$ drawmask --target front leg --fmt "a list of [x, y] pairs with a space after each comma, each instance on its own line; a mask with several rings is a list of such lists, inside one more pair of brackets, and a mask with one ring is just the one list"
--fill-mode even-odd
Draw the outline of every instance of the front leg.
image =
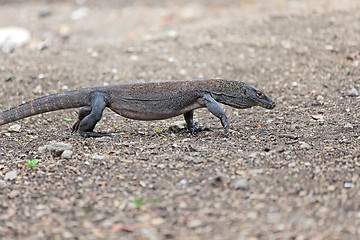
[[87, 115], [79, 122], [78, 127], [77, 127], [81, 136], [86, 137], [96, 137], [109, 136], [109, 134], [103, 133], [94, 132], [93, 130], [95, 127], [97, 122], [101, 119], [103, 111], [107, 105], [107, 98], [108, 98], [107, 94], [103, 93], [94, 93], [91, 100], [91, 104], [90, 108], [91, 110], [90, 114], [86, 114], [86, 110], [90, 110], [85, 108], [85, 109], [82, 113], [82, 114]]
[[225, 112], [216, 100], [212, 98], [209, 94], [205, 94], [200, 100], [199, 98], [199, 103], [204, 106], [214, 115], [221, 120], [221, 123], [223, 127], [225, 130], [225, 136], [228, 137], [229, 135], [229, 123]]

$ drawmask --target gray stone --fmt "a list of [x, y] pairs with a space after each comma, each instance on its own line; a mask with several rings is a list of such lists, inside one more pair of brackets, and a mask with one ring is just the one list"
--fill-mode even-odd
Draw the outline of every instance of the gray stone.
[[307, 144], [309, 143], [304, 142], [300, 142], [300, 149], [304, 149], [308, 150], [311, 149], [311, 145]]
[[71, 159], [73, 152], [72, 150], [64, 150], [62, 154], [61, 155], [62, 158], [67, 159]]
[[350, 90], [348, 95], [352, 97], [356, 97], [360, 95], [359, 94], [358, 91], [354, 88]]
[[232, 183], [232, 187], [237, 190], [244, 190], [248, 189], [248, 183], [247, 179], [243, 178], [240, 178], [236, 180]]
[[18, 27], [1, 27], [0, 30], [0, 50], [5, 53], [9, 53], [13, 50], [21, 47], [30, 42], [31, 36], [30, 32], [26, 29]]
[[12, 170], [8, 172], [7, 172], [4, 177], [5, 182], [6, 181], [9, 180], [13, 180], [17, 178], [17, 172], [16, 170]]
[[17, 124], [13, 124], [15, 125], [11, 125], [8, 129], [9, 132], [20, 132], [21, 125]]
[[188, 227], [193, 229], [196, 228], [197, 228], [203, 225], [203, 221], [202, 221], [199, 219], [192, 219], [194, 220], [190, 220], [187, 225]]
[[200, 157], [185, 156], [184, 158], [186, 161], [190, 161], [196, 164], [199, 164], [204, 162], [204, 159]]
[[46, 6], [46, 7], [41, 8], [38, 13], [39, 18], [44, 18], [50, 16], [52, 14], [52, 10], [51, 8]]
[[6, 181], [5, 181], [1, 179], [0, 182], [0, 189], [8, 187], [7, 186]]
[[181, 131], [184, 127], [185, 129], [185, 122], [183, 121], [176, 121], [174, 122], [173, 122], [171, 126], [169, 128], [170, 131], [177, 132]]
[[292, 168], [296, 167], [296, 163], [294, 162], [292, 162], [288, 164], [289, 169], [290, 168]]
[[56, 156], [61, 156], [62, 153], [66, 150], [72, 150], [72, 146], [73, 145], [62, 142], [57, 142], [53, 143], [39, 147], [38, 150], [39, 152], [43, 154], [43, 153], [50, 152]]
[[18, 190], [15, 190], [11, 191], [9, 194], [8, 192], [8, 197], [12, 199], [17, 197], [20, 193]]
[[355, 184], [350, 182], [345, 182], [344, 184], [344, 188], [354, 188], [355, 186]]
[[94, 160], [104, 160], [105, 158], [105, 156], [103, 155], [93, 155], [92, 158]]

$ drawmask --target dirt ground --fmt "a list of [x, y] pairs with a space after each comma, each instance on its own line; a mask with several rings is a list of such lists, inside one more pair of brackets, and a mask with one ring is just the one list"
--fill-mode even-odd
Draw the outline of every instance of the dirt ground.
[[[0, 52], [0, 109], [4, 110], [18, 105], [27, 100], [57, 92], [107, 84], [202, 78], [224, 78], [244, 81], [262, 90], [278, 104], [272, 111], [259, 108], [239, 110], [224, 106], [231, 126], [230, 138], [225, 138], [219, 121], [205, 109], [196, 110], [196, 118], [200, 126], [208, 126], [213, 130], [192, 136], [184, 130], [174, 131], [169, 128], [183, 119], [182, 115], [169, 120], [148, 122], [125, 119], [107, 110], [95, 130], [114, 133], [112, 138], [84, 139], [70, 130], [77, 117], [73, 109], [43, 114], [2, 126], [0, 130], [0, 239], [7, 239], [248, 239], [360, 239], [360, 99], [356, 91], [360, 91], [360, 3], [356, 1], [287, 1], [283, 0], [205, 1], [87, 1], [0, 1], [0, 27], [11, 26], [23, 27], [31, 32], [31, 42], [9, 53]], [[38, 148], [53, 142], [71, 143], [73, 153], [70, 159], [39, 152]], [[21, 126], [20, 131], [10, 132], [8, 127], [17, 124]], [[38, 163], [32, 168], [27, 163], [38, 159]]]

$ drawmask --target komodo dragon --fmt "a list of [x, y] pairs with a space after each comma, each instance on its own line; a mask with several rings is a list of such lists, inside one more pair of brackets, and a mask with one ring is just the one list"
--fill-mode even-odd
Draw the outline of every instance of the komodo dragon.
[[79, 112], [79, 118], [73, 127], [73, 131], [79, 131], [80, 135], [84, 137], [99, 137], [109, 135], [108, 133], [102, 133], [93, 131], [97, 122], [101, 119], [103, 111], [106, 106], [123, 117], [140, 120], [157, 120], [169, 118], [183, 114], [189, 131], [193, 133], [200, 130], [195, 124], [193, 120], [193, 114], [195, 109], [205, 107], [214, 115], [221, 120], [221, 124], [225, 130], [225, 135], [229, 136], [229, 123], [225, 113], [219, 103], [241, 109], [256, 106], [260, 106], [269, 109], [273, 109], [276, 104], [261, 91], [243, 82], [234, 80], [216, 79], [202, 79], [200, 80], [189, 80], [143, 83], [111, 85], [85, 88], [76, 90], [53, 94], [29, 101], [16, 107], [1, 113], [0, 118], [0, 125], [2, 125], [42, 113], [65, 109], [82, 107]]

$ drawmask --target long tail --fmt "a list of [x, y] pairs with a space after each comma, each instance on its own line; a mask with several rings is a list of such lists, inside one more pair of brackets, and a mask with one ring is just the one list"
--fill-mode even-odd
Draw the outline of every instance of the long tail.
[[80, 107], [90, 105], [90, 93], [91, 89], [87, 88], [77, 90], [60, 93], [53, 94], [32, 100], [20, 105], [17, 107], [5, 111], [0, 114], [0, 125], [2, 125], [19, 120], [25, 118], [39, 114], [58, 110], [65, 109]]

